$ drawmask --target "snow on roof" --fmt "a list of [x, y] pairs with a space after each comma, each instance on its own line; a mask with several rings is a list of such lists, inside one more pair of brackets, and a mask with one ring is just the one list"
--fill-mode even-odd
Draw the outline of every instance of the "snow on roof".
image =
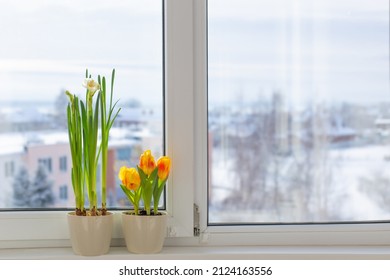
[[[68, 143], [68, 133], [65, 129], [64, 131], [37, 131], [22, 133], [0, 133], [0, 156], [3, 155], [19, 154], [24, 152], [24, 148], [27, 144], [28, 146], [35, 145], [47, 145], [64, 144]], [[110, 139], [109, 146], [113, 147], [133, 145], [136, 142], [133, 137], [140, 137], [141, 134], [144, 137], [149, 134], [146, 132], [137, 132], [137, 133], [130, 131], [127, 129], [116, 128], [112, 128], [110, 132]]]
[[61, 143], [68, 143], [68, 135], [66, 131], [43, 131], [39, 132], [15, 133], [4, 133], [0, 134], [0, 155], [5, 155], [9, 154], [22, 153], [26, 145], [51, 145]]
[[24, 152], [23, 151], [23, 145], [25, 141], [22, 135], [18, 134], [0, 134], [0, 155], [15, 154]]
[[2, 107], [0, 111], [8, 122], [13, 123], [17, 123], [38, 122], [45, 122], [49, 119], [47, 115], [48, 110], [44, 108], [28, 107], [30, 108], [12, 108]]

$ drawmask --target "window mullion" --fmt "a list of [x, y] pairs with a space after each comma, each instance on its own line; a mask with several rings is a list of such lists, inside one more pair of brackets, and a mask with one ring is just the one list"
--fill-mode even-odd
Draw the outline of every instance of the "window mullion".
[[167, 153], [172, 159], [172, 172], [168, 183], [167, 206], [168, 213], [171, 215], [170, 226], [170, 236], [193, 236], [193, 211], [195, 179], [194, 170], [195, 159], [194, 138], [194, 108], [193, 104], [194, 88], [194, 56], [193, 51], [194, 47], [193, 28], [193, 0], [171, 0], [165, 2], [165, 22], [164, 26], [165, 46], [165, 67], [166, 119], [166, 131]]
[[196, 203], [199, 207], [200, 217], [200, 227], [201, 233], [207, 229], [208, 195], [208, 145], [207, 108], [207, 7], [207, 1], [205, 0], [194, 1], [194, 78], [195, 80], [194, 85], [195, 133], [195, 178], [195, 199]]

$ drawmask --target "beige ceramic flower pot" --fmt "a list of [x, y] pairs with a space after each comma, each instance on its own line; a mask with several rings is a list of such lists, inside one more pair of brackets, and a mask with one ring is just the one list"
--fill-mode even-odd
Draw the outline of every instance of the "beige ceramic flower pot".
[[127, 248], [129, 252], [140, 254], [151, 254], [160, 252], [162, 249], [166, 234], [167, 220], [167, 216], [164, 212], [162, 215], [152, 216], [148, 216], [132, 215], [128, 213], [124, 212], [122, 215], [122, 222], [123, 230]]
[[108, 253], [110, 247], [113, 224], [113, 213], [108, 212], [106, 216], [77, 216], [73, 211], [67, 215], [72, 248], [75, 254], [85, 256], [96, 256]]

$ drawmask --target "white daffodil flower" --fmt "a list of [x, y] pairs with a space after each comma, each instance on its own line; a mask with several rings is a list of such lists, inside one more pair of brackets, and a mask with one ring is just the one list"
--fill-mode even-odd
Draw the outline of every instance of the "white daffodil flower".
[[98, 91], [100, 89], [100, 85], [94, 80], [90, 78], [86, 78], [83, 83], [83, 87], [85, 87], [92, 96], [96, 91]]

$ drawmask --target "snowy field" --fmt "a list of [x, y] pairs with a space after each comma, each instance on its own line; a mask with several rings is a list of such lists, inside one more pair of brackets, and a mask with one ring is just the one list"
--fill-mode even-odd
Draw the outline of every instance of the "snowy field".
[[[338, 221], [366, 221], [390, 219], [390, 213], [387, 209], [382, 209], [378, 203], [371, 198], [359, 187], [359, 183], [362, 178], [367, 178], [372, 179], [377, 177], [390, 179], [390, 146], [381, 145], [383, 146], [370, 146], [340, 149], [336, 149], [329, 151], [329, 162], [332, 167], [333, 183], [326, 196], [330, 199], [335, 199], [329, 202], [332, 207], [331, 212], [337, 212], [337, 219], [327, 222]], [[235, 175], [232, 171], [232, 162], [222, 152], [215, 149], [213, 155], [212, 172], [211, 170], [212, 181], [209, 218], [210, 222], [215, 223], [250, 223], [307, 222], [303, 220], [301, 222], [294, 213], [300, 209], [302, 205], [287, 203], [279, 205], [282, 209], [279, 216], [275, 216], [275, 211], [269, 210], [265, 210], [261, 211], [257, 210], [253, 211], [246, 209], [241, 210], [237, 209], [231, 210], [231, 205], [224, 205], [223, 200], [234, 191], [234, 179]], [[376, 191], [375, 186], [371, 186], [374, 192]], [[390, 194], [390, 184], [388, 193]]]

